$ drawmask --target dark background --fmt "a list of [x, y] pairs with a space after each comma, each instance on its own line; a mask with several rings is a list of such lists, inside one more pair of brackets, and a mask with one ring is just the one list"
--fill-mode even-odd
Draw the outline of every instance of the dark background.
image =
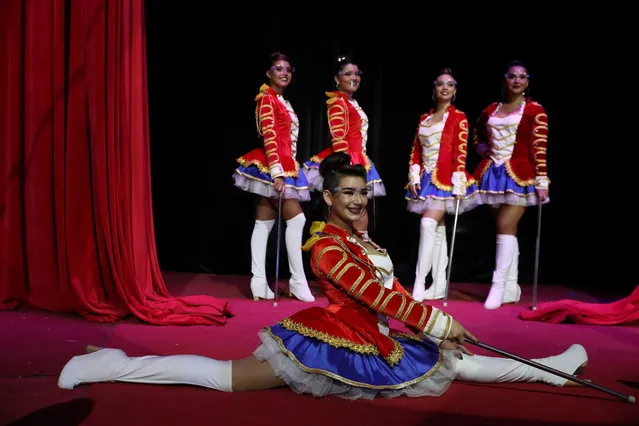
[[[155, 225], [161, 269], [224, 274], [250, 275], [250, 239], [254, 217], [254, 198], [233, 186], [232, 177], [236, 158], [260, 144], [255, 132], [254, 98], [265, 79], [268, 55], [275, 50], [289, 54], [297, 71], [285, 95], [300, 117], [299, 163], [329, 145], [324, 92], [332, 89], [331, 60], [339, 54], [350, 54], [365, 73], [356, 97], [370, 118], [368, 150], [385, 183], [388, 196], [377, 199], [377, 226], [370, 235], [391, 252], [399, 280], [412, 286], [419, 234], [419, 216], [407, 212], [403, 197], [409, 151], [420, 114], [430, 109], [432, 74], [442, 66], [452, 67], [459, 82], [456, 105], [467, 114], [472, 129], [481, 110], [499, 97], [505, 64], [513, 58], [527, 63], [531, 77], [530, 95], [545, 107], [549, 116], [548, 166], [551, 179], [551, 201], [543, 210], [539, 282], [624, 295], [639, 283], [636, 242], [639, 235], [636, 210], [637, 120], [636, 9], [568, 8], [562, 12], [550, 7], [543, 9], [530, 3], [499, 6], [462, 6], [458, 3], [433, 3], [430, 8], [389, 3], [382, 9], [372, 9], [362, 3], [333, 3], [318, 7], [293, 3], [252, 6], [221, 5], [151, 1], [146, 2], [153, 196]], [[460, 215], [451, 280], [489, 282], [494, 262], [495, 228], [486, 206]], [[520, 224], [520, 283], [533, 282], [537, 209], [530, 207]], [[304, 205], [308, 228], [312, 220], [322, 219], [318, 196]], [[480, 158], [469, 148], [468, 168], [471, 173]], [[269, 251], [268, 272], [273, 273], [275, 256]], [[281, 276], [289, 274], [284, 257]], [[449, 242], [453, 216], [448, 216]]]

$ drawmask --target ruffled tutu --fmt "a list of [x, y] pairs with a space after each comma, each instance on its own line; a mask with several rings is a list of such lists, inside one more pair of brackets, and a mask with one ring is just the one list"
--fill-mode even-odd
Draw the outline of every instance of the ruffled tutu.
[[[323, 191], [323, 177], [320, 175], [319, 170], [320, 160], [315, 156], [304, 163], [303, 170], [309, 185], [310, 190]], [[369, 161], [370, 167], [367, 173], [367, 185], [372, 188], [368, 196], [369, 198], [381, 196], [385, 196], [386, 194], [385, 188], [381, 178], [374, 164]]]
[[[478, 186], [482, 204], [497, 206], [502, 204], [524, 206], [530, 206], [539, 204], [534, 185], [529, 185], [523, 186], [518, 184], [508, 173], [505, 163], [501, 165], [496, 165], [492, 162], [479, 181]], [[549, 196], [542, 204], [550, 202]]]
[[[454, 214], [456, 206], [456, 199], [451, 191], [439, 189], [431, 182], [432, 173], [422, 173], [420, 184], [420, 190], [417, 197], [413, 196], [412, 192], [408, 188], [405, 193], [405, 198], [407, 201], [407, 210], [412, 213], [423, 214], [426, 209], [445, 210], [447, 213]], [[460, 203], [459, 214], [471, 210], [482, 202], [477, 187], [474, 183], [466, 188], [466, 194]]]
[[[269, 170], [261, 164], [266, 161], [266, 157], [260, 162], [261, 158], [253, 159], [253, 157], [257, 157], [264, 156], [263, 151], [253, 150], [243, 157], [240, 157], [238, 161], [239, 165], [233, 174], [233, 180], [238, 188], [244, 191], [270, 198], [279, 198], [280, 195], [273, 186], [273, 180], [270, 173], [263, 170]], [[284, 192], [281, 197], [287, 199], [293, 198], [302, 201], [309, 201], [311, 197], [306, 177], [300, 169], [297, 177], [284, 177]]]
[[325, 342], [286, 329], [279, 324], [264, 329], [258, 333], [262, 343], [253, 354], [259, 359], [267, 361], [277, 375], [292, 389], [298, 393], [307, 393], [319, 397], [334, 395], [348, 399], [372, 399], [378, 395], [390, 398], [404, 395], [409, 397], [438, 396], [446, 391], [456, 376], [457, 351], [440, 351], [436, 344], [427, 340], [423, 341], [411, 336], [400, 334], [390, 335], [404, 348], [404, 355], [397, 365], [391, 366], [379, 355], [358, 353], [346, 348], [337, 348]]

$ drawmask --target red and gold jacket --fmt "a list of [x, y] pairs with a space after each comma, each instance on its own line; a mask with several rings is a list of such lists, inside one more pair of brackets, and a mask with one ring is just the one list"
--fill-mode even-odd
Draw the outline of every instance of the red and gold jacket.
[[[442, 132], [437, 164], [431, 175], [431, 181], [438, 189], [449, 191], [453, 190], [452, 177], [454, 172], [460, 172], [464, 174], [466, 188], [476, 182], [466, 171], [468, 128], [468, 121], [464, 112], [458, 109], [453, 104], [447, 108], [448, 116]], [[418, 181], [424, 171], [422, 155], [422, 146], [419, 137], [419, 130], [421, 123], [434, 113], [434, 108], [427, 113], [423, 114], [420, 118], [411, 150], [409, 161], [409, 185], [416, 177]]]
[[272, 178], [281, 177], [299, 177], [299, 165], [295, 159], [297, 147], [298, 129], [298, 120], [290, 105], [286, 105], [281, 97], [270, 86], [262, 85], [259, 93], [255, 99], [257, 103], [255, 112], [257, 131], [263, 139], [264, 147], [256, 149], [237, 159], [238, 163], [246, 167], [253, 165], [265, 173], [270, 173]]
[[339, 91], [325, 92], [328, 98], [326, 102], [327, 106], [327, 117], [331, 139], [332, 146], [324, 150], [310, 159], [314, 162], [320, 163], [325, 157], [334, 152], [345, 152], [350, 155], [352, 164], [362, 164], [368, 171], [370, 168], [370, 160], [366, 153], [366, 142], [362, 133], [362, 127], [364, 124], [358, 111], [349, 100], [349, 96]]
[[365, 250], [351, 238], [346, 230], [327, 223], [323, 230], [310, 239], [314, 242], [305, 244], [305, 251], [311, 245], [311, 267], [329, 302], [328, 307], [311, 307], [296, 313], [280, 322], [282, 326], [306, 336], [326, 342], [336, 347], [343, 347], [359, 353], [380, 355], [391, 365], [396, 365], [403, 357], [403, 349], [395, 339], [379, 331], [377, 313], [381, 313], [400, 321], [417, 334], [422, 332], [440, 339], [445, 339], [448, 335], [452, 322], [452, 317], [436, 308], [416, 302], [395, 278], [393, 289], [387, 289], [379, 278], [374, 265], [367, 256]]
[[[517, 129], [515, 145], [510, 159], [505, 162], [508, 175], [520, 186], [534, 185], [539, 188], [547, 189], [550, 182], [547, 173], [547, 164], [546, 159], [548, 127], [548, 118], [543, 106], [527, 97], [522, 117]], [[482, 145], [490, 147], [490, 142], [488, 136], [487, 121], [497, 108], [499, 103], [493, 103], [483, 110], [479, 118], [474, 134], [473, 143], [479, 151]], [[489, 157], [485, 157], [480, 163], [473, 174], [476, 181], [480, 179], [494, 161]]]

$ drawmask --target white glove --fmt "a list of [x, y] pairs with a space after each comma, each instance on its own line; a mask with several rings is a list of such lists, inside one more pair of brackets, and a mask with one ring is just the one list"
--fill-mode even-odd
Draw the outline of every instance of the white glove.
[[535, 179], [536, 183], [535, 185], [536, 189], [541, 189], [548, 190], [549, 188], [550, 181], [548, 177], [546, 176], [536, 176]]
[[453, 172], [452, 177], [453, 190], [452, 191], [453, 195], [458, 195], [462, 196], [466, 194], [466, 188], [467, 178], [465, 172]]
[[420, 165], [416, 164], [414, 164], [410, 166], [409, 171], [409, 184], [412, 185], [418, 185], [420, 182]]
[[278, 163], [276, 163], [269, 167], [269, 171], [272, 179], [274, 179], [278, 177], [284, 177], [284, 172], [283, 167]]

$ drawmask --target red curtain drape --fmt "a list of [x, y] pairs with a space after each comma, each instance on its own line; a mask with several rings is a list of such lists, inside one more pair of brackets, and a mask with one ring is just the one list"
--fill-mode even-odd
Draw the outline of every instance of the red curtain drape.
[[635, 322], [639, 322], [639, 285], [629, 296], [614, 302], [608, 303], [588, 303], [567, 299], [540, 304], [535, 311], [521, 311], [520, 318], [524, 320], [545, 322], [552, 323], [572, 323], [598, 325], [614, 325], [629, 324]]
[[152, 219], [144, 12], [143, 0], [4, 0], [0, 14], [2, 36], [0, 47], [0, 136], [1, 140], [0, 225], [0, 309], [11, 309], [21, 305], [61, 312], [76, 312], [93, 321], [113, 322], [131, 314], [151, 324], [224, 324], [230, 315], [228, 303], [208, 296], [171, 297], [166, 288], [158, 264]]

